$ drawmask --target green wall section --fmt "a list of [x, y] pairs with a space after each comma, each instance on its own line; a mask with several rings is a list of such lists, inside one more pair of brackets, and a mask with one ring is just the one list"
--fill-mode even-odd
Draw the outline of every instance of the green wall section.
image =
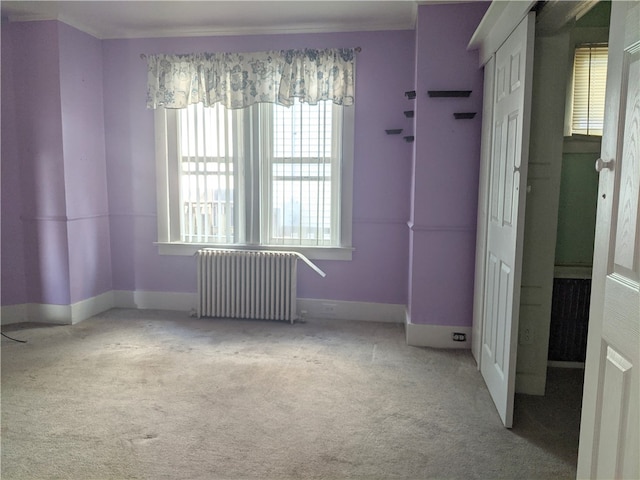
[[563, 156], [559, 204], [557, 238], [555, 260], [555, 265], [576, 266], [592, 266], [598, 186], [598, 176], [594, 167], [595, 161], [599, 155], [595, 153], [565, 153]]
[[[559, 203], [555, 264], [559, 266], [592, 266], [598, 187], [598, 175], [594, 168], [595, 160], [599, 157], [598, 153], [569, 153], [565, 152], [562, 158], [561, 181]], [[600, 1], [586, 14], [576, 22], [575, 29], [609, 27], [611, 1]], [[588, 147], [593, 149], [593, 144], [589, 141]], [[580, 148], [580, 141], [575, 144]]]

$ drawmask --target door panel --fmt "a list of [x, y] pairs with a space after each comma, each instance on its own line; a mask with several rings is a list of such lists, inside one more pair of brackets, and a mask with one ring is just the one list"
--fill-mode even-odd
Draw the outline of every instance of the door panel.
[[640, 231], [638, 218], [640, 210], [640, 4], [633, 2], [612, 2], [605, 121], [601, 156], [610, 166], [601, 170], [600, 175], [594, 258], [594, 268], [578, 466], [578, 477], [601, 478], [640, 478], [640, 420], [639, 416], [640, 320]]
[[484, 285], [484, 309], [480, 369], [502, 420], [507, 428], [512, 425], [515, 378], [518, 312], [520, 293], [527, 159], [533, 53], [533, 34], [535, 14], [531, 13], [519, 25], [495, 54], [495, 85], [493, 111], [493, 142], [490, 163], [490, 213], [487, 224], [487, 248]]

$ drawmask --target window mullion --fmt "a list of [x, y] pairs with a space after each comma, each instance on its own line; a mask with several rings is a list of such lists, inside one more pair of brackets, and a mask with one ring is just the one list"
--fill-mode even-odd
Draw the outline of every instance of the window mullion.
[[247, 240], [247, 213], [246, 209], [247, 173], [247, 153], [249, 150], [245, 133], [247, 129], [245, 124], [246, 120], [246, 115], [244, 110], [231, 110], [231, 122], [233, 126], [231, 140], [234, 147], [232, 159], [231, 158], [234, 176], [233, 213], [234, 224], [233, 243], [245, 243]]
[[[179, 204], [181, 219], [181, 235], [184, 241], [192, 241], [193, 228], [192, 223], [191, 206], [190, 202], [192, 181], [191, 174], [193, 132], [192, 128], [191, 109], [186, 109], [183, 118], [183, 123], [182, 128], [186, 128], [186, 146], [181, 144], [180, 159], [180, 197]], [[183, 189], [186, 183], [188, 187]], [[187, 160], [185, 166], [185, 156]]]
[[316, 219], [315, 225], [316, 231], [316, 244], [321, 245], [325, 244], [324, 234], [325, 210], [325, 206], [326, 200], [325, 196], [326, 180], [326, 161], [327, 157], [326, 144], [327, 126], [326, 117], [327, 107], [323, 104], [321, 109], [318, 112], [318, 141], [319, 151], [317, 152], [316, 167], [318, 173], [322, 179], [317, 186]]
[[[232, 199], [230, 193], [237, 188], [236, 182], [230, 181], [230, 146], [228, 141], [230, 124], [228, 119], [229, 115], [225, 108], [218, 103], [215, 114], [218, 135], [217, 154], [219, 160], [217, 165], [218, 175], [218, 189], [220, 189], [220, 171], [224, 168], [224, 196], [218, 195], [213, 199], [216, 211], [217, 221], [215, 224], [217, 229], [216, 238], [223, 239], [223, 243], [231, 243], [232, 238], [231, 234], [232, 230]], [[223, 229], [223, 236], [219, 231]]]
[[306, 149], [308, 151], [305, 145], [306, 140], [305, 133], [304, 110], [303, 105], [299, 103], [300, 110], [296, 118], [299, 123], [296, 130], [299, 134], [299, 151], [296, 156], [298, 160], [298, 177], [296, 183], [298, 193], [297, 214], [298, 219], [297, 224], [294, 221], [295, 229], [295, 233], [292, 235], [295, 243], [299, 243], [301, 239], [301, 231], [303, 216], [302, 206], [304, 201], [303, 194], [304, 157]]
[[205, 242], [210, 241], [210, 217], [213, 213], [211, 208], [211, 215], [209, 212], [209, 205], [214, 206], [209, 200], [208, 175], [209, 162], [214, 161], [214, 157], [209, 156], [208, 147], [208, 140], [210, 123], [207, 117], [210, 116], [210, 109], [207, 108], [202, 110], [202, 148], [200, 160], [200, 171], [199, 187], [202, 191], [198, 199], [202, 221], [200, 236], [199, 242]]
[[[349, 214], [343, 210], [347, 205], [343, 197], [347, 195], [351, 195], [351, 191], [348, 192], [343, 189], [343, 183], [347, 175], [352, 179], [352, 163], [347, 173], [343, 159], [346, 155], [343, 142], [344, 120], [345, 109], [349, 109], [352, 116], [353, 107], [343, 107], [331, 104], [332, 125], [331, 148], [331, 161], [330, 165], [331, 175], [331, 245], [339, 245], [342, 240], [346, 240], [349, 245], [351, 244], [351, 238], [347, 239], [342, 239], [343, 231], [343, 218], [350, 226], [351, 220], [351, 201], [348, 202]], [[352, 140], [350, 141], [351, 148], [348, 156], [352, 157]], [[350, 180], [346, 185], [351, 185]]]

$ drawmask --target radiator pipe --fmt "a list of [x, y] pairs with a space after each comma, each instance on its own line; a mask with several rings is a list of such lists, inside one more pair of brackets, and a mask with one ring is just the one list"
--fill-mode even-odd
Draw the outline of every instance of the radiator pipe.
[[[294, 251], [283, 251], [277, 250], [276, 253], [293, 254], [302, 260], [311, 268], [318, 274], [322, 277], [326, 277], [326, 273], [304, 255], [298, 252]], [[214, 251], [237, 252], [237, 251], [257, 253], [261, 253], [270, 250], [237, 250], [231, 249], [209, 248], [205, 248], [200, 250]], [[197, 251], [195, 255], [197, 255]]]

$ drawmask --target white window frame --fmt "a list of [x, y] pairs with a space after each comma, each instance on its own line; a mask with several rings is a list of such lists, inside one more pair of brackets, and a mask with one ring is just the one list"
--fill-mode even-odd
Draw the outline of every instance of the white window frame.
[[255, 235], [247, 231], [247, 236], [254, 243], [220, 245], [208, 243], [183, 243], [180, 238], [180, 216], [178, 166], [178, 145], [177, 110], [161, 108], [156, 109], [154, 114], [155, 130], [157, 222], [158, 235], [156, 244], [160, 255], [192, 255], [202, 248], [221, 247], [240, 250], [296, 251], [313, 260], [352, 260], [352, 240], [353, 182], [354, 133], [354, 107], [343, 107], [342, 136], [342, 154], [340, 184], [340, 246], [261, 245], [256, 243]]

